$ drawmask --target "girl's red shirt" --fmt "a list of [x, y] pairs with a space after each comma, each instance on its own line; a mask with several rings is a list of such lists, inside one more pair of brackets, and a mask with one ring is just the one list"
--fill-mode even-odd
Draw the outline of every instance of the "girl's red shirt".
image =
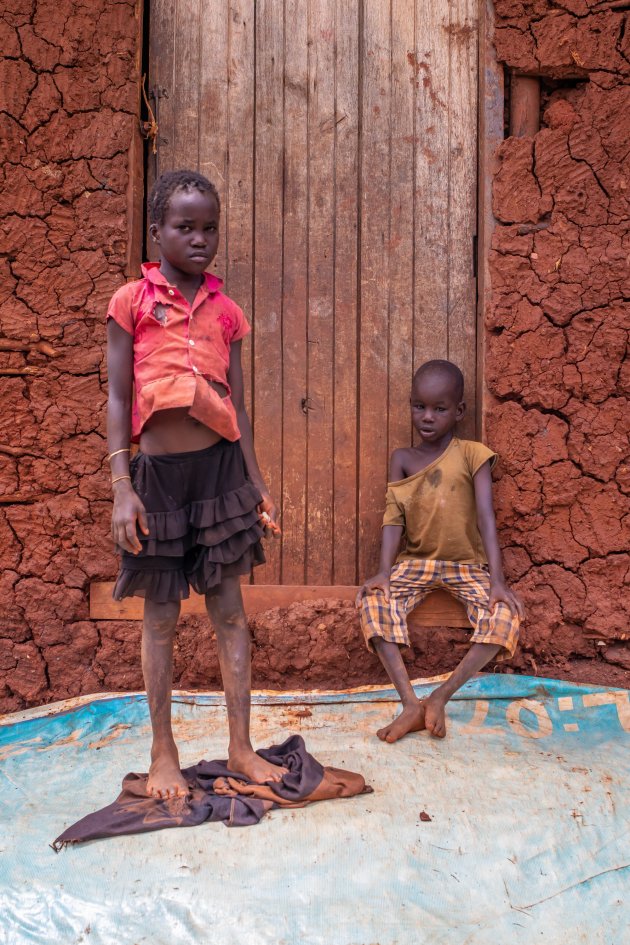
[[[233, 442], [240, 437], [236, 415], [227, 378], [231, 343], [245, 337], [251, 329], [240, 308], [221, 291], [222, 280], [207, 272], [191, 306], [175, 287], [170, 285], [159, 270], [159, 263], [147, 263], [142, 266], [143, 277], [121, 287], [111, 299], [107, 315], [133, 337], [134, 401], [132, 415], [132, 441], [137, 442], [148, 419], [159, 410], [180, 407], [188, 408], [189, 415]], [[217, 382], [226, 388], [228, 395], [222, 398], [207, 381]]]

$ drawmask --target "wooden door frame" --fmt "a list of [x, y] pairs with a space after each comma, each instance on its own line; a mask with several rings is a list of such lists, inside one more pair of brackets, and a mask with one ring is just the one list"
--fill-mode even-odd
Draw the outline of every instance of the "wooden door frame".
[[[477, 436], [483, 438], [485, 433], [484, 410], [489, 395], [484, 384], [485, 349], [484, 314], [490, 291], [489, 254], [495, 222], [492, 210], [492, 181], [498, 169], [497, 149], [504, 136], [504, 73], [497, 60], [494, 44], [494, 10], [492, 0], [479, 0], [478, 78], [477, 242], [475, 256], [477, 280], [476, 331], [476, 409], [475, 424]], [[132, 139], [129, 155], [127, 274], [129, 278], [137, 277], [142, 259], [143, 244], [149, 239], [145, 208], [151, 174], [150, 158], [145, 160], [144, 147], [151, 147], [151, 142], [143, 141], [138, 128]], [[148, 57], [149, 45], [145, 33], [148, 28], [147, 10], [150, 19], [150, 0], [139, 0], [137, 53], [138, 99], [141, 95], [140, 81], [144, 70], [149, 76], [149, 62], [143, 62], [144, 49]]]
[[478, 149], [477, 234], [476, 261], [477, 270], [476, 371], [476, 424], [477, 436], [483, 440], [485, 436], [485, 415], [490, 396], [485, 386], [485, 312], [490, 299], [491, 285], [489, 266], [489, 258], [494, 228], [496, 223], [492, 208], [492, 183], [498, 168], [497, 148], [504, 137], [504, 71], [498, 62], [494, 45], [494, 10], [492, 0], [479, 0], [478, 76]]
[[[492, 0], [479, 0], [478, 79], [477, 245], [476, 250], [477, 283], [476, 328], [476, 428], [478, 436], [483, 437], [485, 430], [484, 415], [489, 396], [484, 384], [485, 342], [484, 316], [491, 289], [489, 270], [489, 255], [495, 222], [492, 210], [492, 181], [497, 169], [496, 150], [503, 137], [504, 83], [503, 72], [497, 60], [493, 42], [494, 16]], [[251, 613], [267, 608], [288, 606], [297, 601], [319, 598], [351, 600], [356, 592], [355, 587], [334, 585], [324, 587], [303, 585], [253, 585], [244, 587], [246, 610]], [[448, 595], [436, 591], [414, 612], [412, 623], [418, 626], [446, 625], [464, 627], [469, 625], [464, 608]], [[90, 602], [91, 619], [141, 619], [142, 602], [138, 600], [116, 602], [111, 598], [112, 582], [96, 582], [91, 585]], [[143, 189], [130, 183], [129, 194], [130, 241], [130, 265], [139, 258], [144, 224], [140, 197]], [[142, 167], [141, 150], [134, 145], [130, 155], [130, 169], [137, 184]], [[190, 613], [202, 613], [202, 599], [194, 595], [184, 609]], [[146, 189], [147, 181], [143, 172], [143, 184]]]

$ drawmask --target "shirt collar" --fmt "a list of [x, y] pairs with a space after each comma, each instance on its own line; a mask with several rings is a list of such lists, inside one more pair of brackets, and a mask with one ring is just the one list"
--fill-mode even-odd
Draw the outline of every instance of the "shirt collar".
[[[156, 286], [165, 290], [171, 288], [176, 289], [176, 287], [171, 286], [159, 269], [160, 262], [145, 262], [141, 267], [143, 277]], [[223, 280], [211, 273], [205, 272], [205, 289], [208, 295], [216, 294], [221, 288], [223, 284]], [[201, 288], [204, 288], [203, 282]]]

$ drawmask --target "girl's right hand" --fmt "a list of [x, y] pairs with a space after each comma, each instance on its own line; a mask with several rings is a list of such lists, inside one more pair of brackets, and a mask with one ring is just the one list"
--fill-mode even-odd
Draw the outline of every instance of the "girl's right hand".
[[380, 572], [367, 580], [359, 590], [355, 601], [357, 609], [361, 607], [363, 597], [367, 594], [380, 589], [384, 594], [386, 600], [390, 599], [390, 575], [384, 572]]
[[137, 554], [143, 549], [137, 534], [138, 526], [144, 535], [149, 535], [149, 530], [146, 512], [143, 504], [129, 482], [122, 481], [114, 489], [114, 501], [111, 532], [114, 542], [122, 549], [133, 554]]

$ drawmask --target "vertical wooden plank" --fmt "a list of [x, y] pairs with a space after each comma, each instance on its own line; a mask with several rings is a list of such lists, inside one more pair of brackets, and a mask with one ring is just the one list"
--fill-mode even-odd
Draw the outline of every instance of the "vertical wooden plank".
[[480, 0], [479, 53], [479, 83], [478, 106], [479, 110], [478, 171], [478, 248], [477, 359], [476, 437], [485, 439], [484, 419], [486, 406], [491, 397], [484, 384], [485, 342], [485, 331], [484, 316], [491, 292], [489, 261], [493, 230], [496, 223], [492, 209], [492, 182], [498, 169], [497, 149], [503, 139], [504, 109], [504, 78], [503, 67], [498, 63], [494, 43], [494, 13], [492, 0]]
[[[166, 94], [157, 100], [149, 98], [151, 105], [156, 111], [158, 119], [158, 148], [156, 158], [150, 152], [146, 186], [149, 191], [158, 176], [164, 171], [173, 167], [173, 129], [174, 79], [175, 62], [174, 57], [175, 9], [176, 0], [152, 0], [150, 13], [149, 36], [149, 73], [146, 85], [148, 91], [152, 89], [164, 90]], [[148, 237], [147, 246], [149, 259], [155, 260], [159, 257], [154, 243]]]
[[[142, 262], [143, 236], [146, 225], [144, 218], [143, 198], [145, 186], [144, 173], [144, 150], [145, 144], [137, 125], [131, 138], [128, 156], [127, 207], [128, 233], [125, 274], [129, 278], [137, 278], [140, 272], [140, 266]], [[134, 60], [136, 93], [139, 101], [141, 96], [142, 62], [142, 49], [143, 19], [144, 13], [142, 0], [135, 0], [134, 6], [135, 24], [137, 41]]]
[[358, 566], [359, 580], [374, 572], [378, 559], [378, 540], [388, 463], [387, 400], [388, 374], [388, 340], [387, 321], [388, 309], [390, 190], [390, 81], [391, 59], [390, 32], [390, 3], [383, 0], [364, 0], [362, 34], [361, 180], [360, 185], [361, 224], [360, 237], [360, 374], [359, 407], [360, 434], [359, 449], [359, 525]]
[[[257, 0], [256, 9], [255, 95], [256, 99], [254, 142], [255, 147], [254, 322], [253, 360], [254, 366], [253, 412], [254, 434], [257, 456], [268, 487], [276, 502], [280, 501], [282, 494], [282, 392], [281, 388], [282, 334], [283, 124], [283, 5], [273, 0]], [[278, 583], [280, 579], [280, 542], [267, 542], [267, 564], [255, 570], [255, 583]]]
[[[224, 190], [226, 249], [226, 284], [228, 292], [243, 309], [248, 320], [252, 321], [253, 305], [253, 223], [254, 201], [254, 103], [255, 97], [254, 74], [254, 41], [255, 25], [254, 0], [231, 0], [228, 13], [228, 88], [227, 186]], [[246, 403], [251, 417], [252, 399], [252, 340], [250, 335], [243, 343], [242, 356]]]
[[451, 5], [450, 42], [450, 91], [449, 114], [450, 119], [449, 152], [450, 156], [448, 238], [449, 268], [448, 291], [448, 358], [456, 363], [464, 373], [468, 411], [459, 428], [460, 435], [473, 439], [475, 433], [476, 355], [476, 283], [474, 273], [474, 239], [476, 232], [477, 148], [477, 84], [478, 0], [453, 0]]
[[169, 91], [169, 101], [172, 105], [172, 169], [197, 169], [199, 165], [199, 126], [200, 104], [200, 82], [205, 66], [201, 58], [201, 37], [202, 25], [201, 0], [177, 0], [175, 13], [174, 58], [175, 66], [172, 91]]
[[450, 5], [440, 0], [416, 0], [416, 32], [415, 51], [408, 59], [416, 87], [416, 133], [415, 190], [414, 369], [430, 358], [446, 358], [448, 353], [448, 225], [449, 203], [449, 85]]
[[333, 342], [334, 332], [333, 309], [334, 287], [333, 245], [334, 225], [334, 65], [335, 17], [334, 0], [309, 0], [308, 109], [308, 186], [308, 331], [307, 494], [308, 525], [306, 549], [306, 583], [329, 583], [332, 579], [332, 488], [333, 442], [332, 438], [333, 382]]
[[414, 48], [415, 39], [414, 0], [392, 0], [391, 123], [391, 191], [389, 261], [389, 358], [388, 381], [389, 396], [388, 454], [395, 448], [410, 445], [411, 429], [409, 398], [413, 364], [414, 260], [414, 108], [415, 76], [410, 70], [409, 54]]
[[333, 470], [334, 482], [333, 515], [335, 541], [332, 550], [334, 584], [344, 585], [356, 583], [357, 511], [357, 411], [358, 369], [357, 354], [358, 328], [357, 271], [358, 235], [359, 21], [359, 6], [355, 0], [336, 0], [336, 100], [334, 185], [335, 189], [335, 254], [334, 267], [335, 305]]
[[[172, 167], [173, 130], [174, 74], [175, 63], [174, 56], [175, 12], [176, 0], [152, 0], [150, 13], [149, 36], [149, 74], [147, 84], [147, 91], [153, 88], [164, 89], [167, 97], [159, 99], [159, 116], [157, 166], [157, 176], [155, 172], [155, 161], [149, 159], [149, 185], [153, 184], [156, 177], [165, 170]], [[156, 108], [156, 103], [150, 99], [152, 107]]]
[[216, 185], [221, 201], [221, 220], [218, 251], [211, 269], [221, 278], [227, 278], [226, 238], [229, 203], [227, 196], [229, 192], [228, 173], [228, 5], [219, 3], [211, 3], [204, 6], [202, 21], [199, 25], [200, 60], [201, 67], [197, 82], [199, 89], [199, 143], [198, 170]]
[[284, 277], [283, 294], [282, 434], [283, 438], [282, 549], [282, 583], [287, 584], [301, 584], [306, 582], [306, 485], [305, 464], [307, 452], [307, 332], [308, 202], [308, 9], [306, 1], [290, 2], [285, 5], [284, 124], [284, 223], [283, 256]]

